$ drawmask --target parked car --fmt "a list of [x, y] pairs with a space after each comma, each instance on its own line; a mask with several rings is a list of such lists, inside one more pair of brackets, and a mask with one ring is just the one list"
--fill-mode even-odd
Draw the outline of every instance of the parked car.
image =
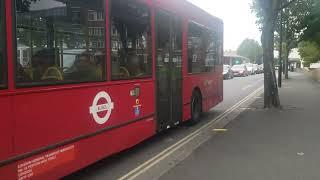
[[259, 65], [258, 66], [258, 72], [259, 74], [264, 73], [264, 68], [263, 64]]
[[254, 74], [254, 68], [252, 63], [248, 63], [244, 65], [246, 66], [246, 67], [249, 75]]
[[240, 65], [235, 65], [230, 69], [233, 71], [233, 75], [236, 76], [244, 76], [242, 77], [247, 76], [249, 75], [249, 73], [247, 69], [246, 65], [242, 64]]
[[223, 65], [223, 78], [226, 79], [232, 79], [234, 77], [233, 72], [231, 69], [232, 68], [228, 65]]
[[253, 64], [253, 74], [258, 74], [259, 73], [258, 70], [258, 64]]

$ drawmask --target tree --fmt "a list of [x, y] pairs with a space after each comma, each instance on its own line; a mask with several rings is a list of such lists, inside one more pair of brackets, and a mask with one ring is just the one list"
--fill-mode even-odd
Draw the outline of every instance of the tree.
[[[265, 70], [264, 85], [265, 91], [264, 104], [266, 108], [273, 107], [281, 107], [280, 102], [274, 67], [274, 59], [273, 55], [274, 45], [274, 34], [276, 27], [276, 23], [280, 13], [283, 9], [287, 9], [282, 13], [288, 16], [285, 17], [286, 21], [282, 24], [285, 24], [288, 31], [284, 31], [287, 37], [293, 36], [295, 39], [300, 32], [295, 29], [302, 29], [305, 27], [300, 23], [306, 13], [303, 9], [306, 2], [307, 7], [311, 7], [309, 6], [314, 4], [312, 3], [319, 0], [253, 0], [252, 9], [255, 13], [258, 19], [257, 23], [262, 31], [261, 39], [263, 51], [263, 57]], [[290, 43], [285, 43], [288, 47], [285, 56], [289, 55]], [[292, 29], [295, 30], [292, 34], [288, 35]], [[283, 46], [282, 42], [279, 47]], [[294, 42], [292, 46], [294, 46], [296, 42]], [[290, 7], [290, 10], [286, 8]], [[301, 14], [303, 17], [301, 18]]]
[[24, 12], [28, 12], [31, 4], [33, 2], [40, 1], [38, 0], [16, 0], [16, 4], [17, 10], [18, 8], [21, 13]]
[[252, 61], [250, 62], [252, 62], [256, 63], [258, 58], [262, 56], [262, 48], [258, 42], [252, 39], [249, 39], [247, 38], [240, 44], [237, 50], [237, 54], [248, 58]]
[[256, 14], [258, 18], [258, 23], [262, 32], [261, 39], [263, 51], [264, 71], [264, 104], [265, 108], [280, 107], [280, 101], [275, 73], [274, 66], [274, 34], [276, 22], [278, 15], [279, 10], [283, 9], [282, 4], [283, 0], [253, 0], [252, 9]]
[[315, 63], [320, 60], [320, 46], [315, 42], [304, 41], [299, 43], [299, 53], [301, 57], [304, 61], [304, 65], [308, 66], [312, 63]]

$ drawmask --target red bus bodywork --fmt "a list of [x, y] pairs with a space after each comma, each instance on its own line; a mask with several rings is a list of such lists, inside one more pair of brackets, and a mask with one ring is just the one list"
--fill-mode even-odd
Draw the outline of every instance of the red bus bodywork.
[[[5, 0], [7, 43], [8, 89], [0, 90], [1, 127], [0, 132], [0, 173], [1, 179], [22, 179], [26, 178], [49, 179], [57, 179], [76, 171], [110, 155], [131, 147], [156, 134], [157, 130], [157, 124], [155, 98], [155, 67], [153, 67], [153, 78], [118, 81], [110, 81], [110, 71], [107, 71], [107, 82], [36, 87], [28, 88], [16, 88], [14, 80], [14, 63], [15, 59], [14, 42], [15, 38], [13, 33], [15, 25], [13, 18], [14, 11], [13, 0]], [[188, 74], [187, 65], [187, 29], [189, 21], [194, 21], [200, 24], [223, 31], [223, 22], [184, 0], [139, 0], [143, 3], [147, 4], [152, 13], [153, 55], [153, 66], [155, 62], [155, 11], [159, 8], [173, 13], [182, 18], [183, 22], [183, 42], [182, 61], [183, 87], [182, 97], [183, 121], [189, 120], [191, 115], [190, 106], [192, 93], [195, 88], [201, 91], [203, 112], [207, 111], [223, 100], [222, 90], [222, 65], [216, 65], [214, 72], [199, 74]], [[114, 107], [107, 123], [103, 124], [97, 124], [90, 113], [90, 108], [94, 105], [93, 100], [100, 91], [108, 92], [112, 100]], [[130, 92], [137, 87], [140, 87], [139, 105], [141, 105], [141, 112], [138, 118], [133, 112], [133, 108], [137, 103], [137, 98], [130, 96]], [[107, 42], [107, 67], [110, 67], [110, 45], [109, 28], [106, 28]], [[108, 16], [108, 0], [106, 0], [107, 17]]]

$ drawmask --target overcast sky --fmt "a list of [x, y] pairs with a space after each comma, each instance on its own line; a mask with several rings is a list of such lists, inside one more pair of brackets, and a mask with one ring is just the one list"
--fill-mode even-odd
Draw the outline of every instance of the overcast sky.
[[224, 22], [224, 46], [225, 50], [231, 49], [235, 51], [240, 44], [245, 38], [249, 38], [257, 40], [260, 44], [260, 36], [261, 34], [258, 29], [255, 23], [256, 19], [254, 14], [251, 13], [250, 5], [252, 2], [252, 0], [188, 0], [211, 14], [222, 19]]

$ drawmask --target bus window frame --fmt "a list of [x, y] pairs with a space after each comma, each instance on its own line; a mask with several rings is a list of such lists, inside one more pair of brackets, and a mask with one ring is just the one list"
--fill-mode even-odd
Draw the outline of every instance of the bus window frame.
[[108, 34], [109, 38], [109, 52], [110, 52], [108, 56], [109, 58], [108, 60], [110, 64], [110, 66], [108, 67], [110, 79], [111, 82], [123, 81], [127, 81], [144, 80], [153, 79], [154, 73], [154, 69], [153, 67], [155, 66], [153, 58], [154, 54], [153, 49], [155, 45], [153, 43], [154, 39], [153, 34], [154, 33], [152, 27], [153, 23], [153, 17], [152, 13], [153, 9], [150, 5], [143, 0], [131, 1], [133, 3], [139, 6], [145, 7], [145, 8], [149, 10], [149, 14], [150, 30], [151, 38], [152, 38], [150, 42], [151, 46], [150, 49], [151, 63], [150, 68], [151, 72], [150, 74], [139, 77], [118, 78], [113, 78], [112, 71], [112, 64], [111, 59], [112, 59], [111, 55], [112, 47], [111, 35], [112, 31], [112, 1], [118, 1], [116, 0], [106, 0], [108, 3], [108, 12], [109, 28], [108, 26], [109, 32]]
[[[99, 81], [74, 81], [66, 82], [68, 81], [56, 82], [44, 82], [18, 83], [17, 81], [17, 77], [16, 73], [17, 67], [17, 50], [18, 52], [17, 45], [17, 19], [16, 21], [17, 15], [16, 0], [12, 0], [12, 23], [13, 21], [12, 29], [13, 35], [12, 40], [13, 48], [12, 53], [14, 53], [13, 58], [13, 73], [14, 77], [13, 79], [15, 86], [15, 88], [19, 89], [28, 88], [34, 88], [49, 87], [58, 86], [58, 88], [64, 88], [65, 86], [72, 85], [86, 86], [89, 84], [96, 84], [105, 83], [109, 81], [108, 76], [108, 72], [109, 68], [107, 67], [109, 59], [108, 56], [108, 49], [107, 44], [110, 42], [108, 42], [107, 25], [107, 18], [109, 18], [108, 14], [107, 13], [106, 4], [111, 0], [102, 0], [103, 2], [104, 11], [105, 17], [104, 21], [105, 43], [104, 41], [105, 47], [105, 66], [103, 66], [104, 70], [103, 79]], [[1, 90], [1, 85], [0, 88]]]
[[2, 57], [0, 57], [1, 58], [3, 58], [2, 67], [1, 71], [2, 71], [3, 78], [3, 82], [0, 81], [0, 90], [4, 89], [8, 89], [8, 71], [7, 54], [7, 44], [6, 25], [6, 14], [5, 1], [1, 1], [0, 18], [3, 18], [2, 22], [1, 20], [2, 26], [2, 30], [0, 34], [1, 39], [5, 39], [4, 40], [0, 42], [2, 47]]

